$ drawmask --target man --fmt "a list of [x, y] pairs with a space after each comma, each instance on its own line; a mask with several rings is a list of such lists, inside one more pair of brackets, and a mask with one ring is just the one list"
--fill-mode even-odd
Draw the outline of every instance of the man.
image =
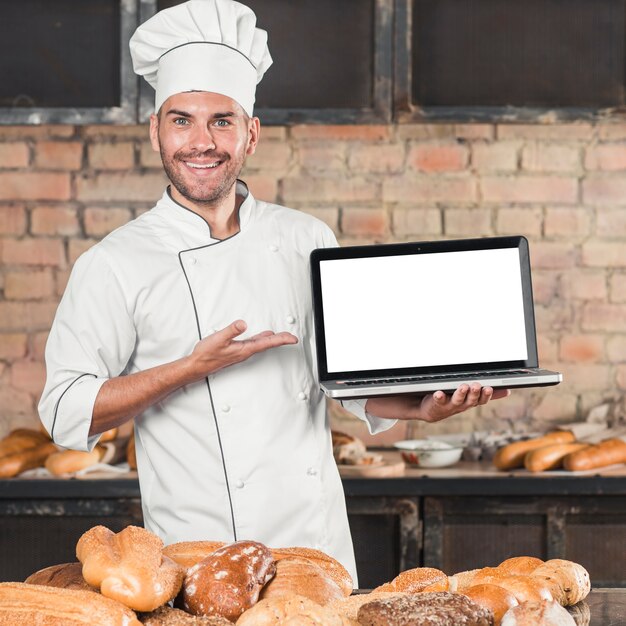
[[[168, 544], [178, 541], [255, 539], [275, 547], [299, 545], [322, 549], [342, 562], [357, 580], [341, 482], [333, 458], [324, 402], [314, 368], [308, 257], [312, 248], [337, 245], [331, 229], [304, 213], [255, 200], [238, 176], [247, 156], [255, 152], [261, 127], [253, 112], [255, 86], [271, 62], [264, 32], [255, 28], [254, 13], [232, 0], [194, 0], [160, 13], [139, 28], [130, 43], [136, 70], [156, 86], [156, 114], [150, 118], [150, 137], [172, 184], [152, 210], [109, 235], [77, 260], [53, 325], [46, 351], [48, 378], [40, 404], [41, 418], [56, 442], [68, 448], [91, 450], [102, 432], [135, 418], [136, 450], [145, 524]], [[422, 399], [405, 396], [344, 403], [376, 433], [393, 425], [393, 419], [439, 420], [496, 397], [492, 389], [460, 387], [450, 398], [440, 392]]]

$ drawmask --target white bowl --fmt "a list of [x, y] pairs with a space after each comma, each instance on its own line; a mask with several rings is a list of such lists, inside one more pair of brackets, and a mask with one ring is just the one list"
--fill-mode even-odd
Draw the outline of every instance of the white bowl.
[[399, 449], [405, 462], [411, 465], [423, 468], [437, 468], [450, 466], [456, 463], [460, 460], [463, 450], [463, 446], [455, 446], [442, 441], [430, 440], [407, 440], [396, 442], [393, 446]]

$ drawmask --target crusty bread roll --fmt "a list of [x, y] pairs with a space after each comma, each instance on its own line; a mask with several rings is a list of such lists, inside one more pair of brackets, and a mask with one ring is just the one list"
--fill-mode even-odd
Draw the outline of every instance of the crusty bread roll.
[[232, 626], [232, 622], [220, 616], [195, 616], [178, 609], [164, 606], [152, 612], [139, 615], [140, 620], [144, 626]]
[[480, 585], [470, 586], [463, 591], [463, 595], [465, 595], [479, 605], [491, 611], [494, 618], [494, 626], [498, 626], [504, 614], [511, 608], [519, 604], [515, 596], [505, 589], [501, 587], [491, 584], [478, 584]]
[[596, 445], [592, 445], [580, 450], [573, 452], [565, 457], [563, 463], [565, 469], [572, 471], [582, 471], [595, 469], [621, 463], [626, 463], [626, 442], [617, 438], [605, 440]]
[[184, 569], [162, 553], [163, 542], [156, 535], [145, 529], [131, 525], [116, 534], [103, 526], [96, 526], [82, 535], [77, 544], [76, 555], [83, 565], [83, 577], [91, 585], [99, 589], [103, 595], [118, 601], [135, 610], [146, 612], [152, 611], [175, 597], [181, 588], [184, 575]]
[[29, 584], [42, 585], [61, 588], [87, 590], [97, 592], [98, 590], [87, 583], [84, 579], [82, 573], [82, 564], [79, 562], [54, 565], [40, 570], [30, 575], [24, 582]]
[[347, 619], [357, 622], [359, 608], [367, 603], [377, 599], [382, 599], [402, 596], [407, 594], [403, 592], [374, 592], [357, 594], [331, 601], [326, 607]]
[[504, 616], [501, 622], [501, 626], [576, 626], [573, 618], [565, 609], [556, 602], [552, 601], [542, 601], [540, 602], [527, 602], [511, 608]]
[[122, 604], [92, 591], [59, 588], [21, 583], [0, 583], [0, 626], [95, 626], [142, 626], [134, 612]]
[[531, 579], [540, 580], [549, 587], [554, 600], [565, 606], [573, 605], [586, 598], [590, 591], [590, 578], [586, 569], [581, 565], [571, 561], [560, 559], [552, 559], [542, 564], [531, 573]]
[[12, 431], [0, 441], [0, 458], [32, 448], [43, 443], [49, 442], [50, 438], [45, 434], [39, 431], [25, 428], [20, 428]]
[[466, 588], [472, 585], [474, 577], [480, 571], [480, 567], [476, 569], [460, 572], [448, 577], [449, 588], [448, 590], [452, 592], [462, 592]]
[[97, 446], [91, 451], [65, 450], [53, 453], [45, 461], [45, 466], [51, 474], [58, 476], [67, 474], [71, 474], [86, 468], [97, 464], [102, 458], [103, 448]]
[[410, 569], [402, 572], [391, 581], [374, 589], [374, 591], [383, 592], [397, 592], [418, 593], [426, 591], [447, 591], [449, 587], [448, 576], [441, 571], [435, 568], [422, 567]]
[[21, 451], [6, 455], [0, 458], [0, 478], [8, 478], [16, 476], [28, 470], [43, 466], [48, 456], [58, 451], [58, 448], [51, 441], [37, 444]]
[[306, 597], [294, 595], [292, 596], [261, 600], [245, 612], [241, 616], [236, 622], [237, 626], [304, 626], [310, 624], [317, 626], [349, 626], [352, 622], [336, 613], [327, 607], [322, 607]]
[[493, 459], [493, 463], [497, 469], [503, 470], [512, 469], [523, 466], [525, 456], [529, 451], [552, 444], [573, 442], [576, 439], [571, 431], [555, 431], [542, 437], [513, 443], [504, 446], [497, 451]]
[[234, 622], [245, 611], [257, 602], [262, 587], [274, 576], [276, 569], [275, 563], [269, 548], [258, 542], [250, 541], [238, 541], [222, 547], [188, 571], [183, 584], [183, 603], [184, 609], [195, 615], [220, 615]]
[[503, 561], [503, 562], [498, 565], [497, 570], [507, 575], [529, 575], [545, 561], [535, 557], [523, 556], [518, 557], [512, 557]]
[[322, 568], [337, 584], [345, 596], [349, 596], [353, 590], [353, 581], [349, 573], [341, 563], [329, 555], [319, 550], [301, 547], [290, 547], [288, 548], [272, 549], [272, 556], [278, 563], [282, 558], [295, 557], [299, 557], [306, 558]]
[[307, 559], [296, 557], [286, 557], [276, 562], [276, 574], [265, 586], [260, 593], [260, 598], [270, 598], [297, 595], [306, 597], [323, 606], [330, 602], [345, 597], [339, 587], [321, 567]]
[[562, 466], [564, 458], [568, 455], [575, 452], [589, 447], [589, 444], [574, 442], [569, 443], [561, 443], [551, 444], [531, 451], [526, 454], [524, 458], [524, 465], [526, 469], [532, 472], [538, 472], [556, 469]]
[[519, 603], [528, 602], [539, 602], [543, 600], [553, 600], [549, 585], [539, 579], [533, 578], [530, 576], [518, 576], [496, 575], [490, 574], [482, 576], [480, 571], [475, 577], [473, 581], [474, 584], [493, 584], [501, 587], [513, 594]]
[[171, 544], [163, 548], [163, 554], [172, 559], [186, 569], [189, 569], [210, 555], [218, 549], [226, 545], [224, 542], [204, 541], [188, 541]]

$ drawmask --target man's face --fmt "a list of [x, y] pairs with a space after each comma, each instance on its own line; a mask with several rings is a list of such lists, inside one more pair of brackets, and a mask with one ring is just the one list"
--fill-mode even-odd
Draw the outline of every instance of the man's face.
[[259, 118], [249, 118], [238, 103], [224, 95], [208, 92], [190, 92], [173, 95], [164, 102], [158, 114], [150, 118], [150, 136], [153, 149], [160, 152], [166, 174], [177, 192], [191, 203], [202, 205], [215, 205], [228, 196], [243, 166], [246, 156], [254, 153], [259, 134]]

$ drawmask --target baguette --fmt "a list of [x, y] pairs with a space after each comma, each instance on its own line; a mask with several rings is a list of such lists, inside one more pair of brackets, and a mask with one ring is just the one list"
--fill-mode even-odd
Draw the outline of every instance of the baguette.
[[45, 461], [45, 466], [51, 474], [56, 476], [74, 473], [98, 463], [102, 457], [103, 449], [97, 445], [93, 450], [89, 452], [74, 450], [65, 450], [53, 453]]
[[524, 465], [526, 469], [532, 472], [538, 472], [555, 469], [561, 466], [565, 457], [570, 454], [589, 447], [589, 444], [573, 442], [571, 443], [556, 443], [533, 450], [527, 453], [524, 458]]
[[0, 441], [0, 458], [30, 449], [51, 440], [41, 432], [29, 429], [16, 429]]
[[505, 470], [523, 467], [525, 455], [529, 452], [538, 448], [552, 444], [573, 442], [575, 438], [574, 434], [570, 431], [555, 431], [538, 438], [512, 443], [504, 446], [497, 451], [493, 459], [493, 463], [497, 469]]
[[626, 442], [620, 439], [615, 438], [605, 440], [595, 445], [588, 446], [587, 448], [573, 452], [565, 457], [563, 464], [566, 469], [572, 471], [582, 471], [600, 468], [615, 464], [626, 462]]
[[49, 455], [57, 452], [58, 448], [50, 441], [45, 443], [39, 444], [34, 447], [18, 452], [0, 458], [0, 478], [8, 478], [16, 476], [27, 470], [43, 466], [46, 459]]

